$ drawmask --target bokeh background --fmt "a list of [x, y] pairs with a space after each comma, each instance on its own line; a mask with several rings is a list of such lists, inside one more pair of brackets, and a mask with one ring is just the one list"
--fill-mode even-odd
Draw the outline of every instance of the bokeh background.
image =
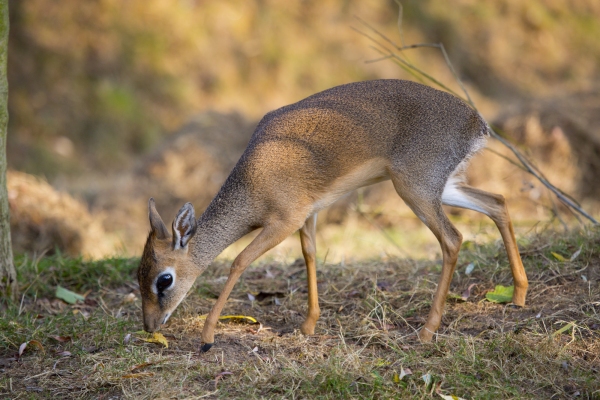
[[[554, 184], [572, 195], [597, 217], [600, 209], [600, 3], [596, 0], [455, 0], [404, 0], [402, 26], [398, 27], [398, 5], [392, 0], [309, 0], [290, 2], [270, 0], [98, 0], [92, 1], [10, 0], [8, 179], [13, 241], [16, 252], [82, 254], [86, 257], [140, 254], [147, 230], [147, 199], [153, 195], [167, 224], [184, 202], [193, 201], [198, 215], [212, 198], [241, 154], [259, 118], [267, 112], [333, 86], [359, 80], [383, 78], [415, 79], [389, 60], [367, 63], [381, 56], [371, 48], [372, 42], [353, 28], [372, 34], [357, 16], [397, 43], [442, 42], [480, 111], [533, 160]], [[436, 240], [399, 200], [389, 184], [382, 184], [354, 193], [320, 214], [319, 257], [335, 260], [389, 256], [439, 257]], [[491, 140], [488, 147], [474, 160], [468, 176], [474, 185], [506, 196], [519, 233], [570, 225], [575, 220], [537, 181], [497, 154], [511, 157], [503, 147]], [[471, 241], [499, 239], [488, 221], [471, 212], [448, 209], [454, 221]], [[420, 48], [407, 53], [411, 61], [453, 88], [458, 87], [438, 51]], [[275, 257], [297, 257], [300, 253], [296, 237], [271, 254]], [[244, 244], [244, 240], [224, 253], [231, 257]]]

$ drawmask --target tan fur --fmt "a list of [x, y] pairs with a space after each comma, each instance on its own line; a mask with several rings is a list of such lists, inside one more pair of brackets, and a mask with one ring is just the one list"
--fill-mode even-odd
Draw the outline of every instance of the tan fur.
[[[333, 88], [267, 114], [258, 125], [247, 148], [221, 189], [202, 216], [196, 222], [191, 204], [184, 205], [173, 223], [173, 235], [169, 234], [151, 199], [149, 206], [151, 229], [138, 274], [142, 296], [145, 329], [152, 332], [172, 313], [196, 278], [223, 249], [250, 231], [262, 227], [261, 233], [234, 259], [230, 274], [216, 303], [207, 318], [202, 334], [203, 350], [208, 350], [214, 341], [214, 329], [222, 309], [234, 285], [249, 264], [299, 229], [308, 278], [308, 315], [300, 330], [306, 334], [313, 334], [319, 314], [316, 274], [315, 243], [316, 213], [345, 194], [357, 188], [390, 178], [399, 195], [431, 230], [439, 240], [443, 255], [443, 268], [428, 319], [418, 336], [425, 341], [430, 340], [440, 324], [444, 305], [460, 248], [462, 237], [443, 212], [442, 203], [483, 212], [492, 218], [500, 230], [507, 249], [515, 283], [514, 303], [523, 306], [527, 289], [527, 279], [522, 265], [509, 216], [502, 197], [471, 188], [462, 183], [462, 172], [469, 158], [484, 145], [488, 128], [478, 113], [456, 97], [413, 82], [394, 80], [378, 80], [345, 85]], [[171, 274], [177, 278], [169, 285]]]

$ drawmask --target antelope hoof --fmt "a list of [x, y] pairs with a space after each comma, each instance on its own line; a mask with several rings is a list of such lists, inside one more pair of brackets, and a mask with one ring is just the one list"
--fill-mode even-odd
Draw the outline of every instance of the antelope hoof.
[[315, 328], [314, 324], [307, 324], [306, 322], [302, 324], [300, 329], [302, 334], [307, 335], [314, 335]]
[[525, 306], [526, 294], [526, 290], [517, 290], [515, 287], [515, 290], [513, 294], [513, 298], [512, 300], [513, 304], [520, 307], [524, 307]]
[[431, 342], [432, 338], [433, 338], [434, 332], [424, 326], [420, 331], [419, 330], [418, 336], [421, 342], [427, 343]]
[[204, 353], [208, 352], [212, 347], [215, 344], [213, 343], [205, 343], [201, 348], [201, 352]]

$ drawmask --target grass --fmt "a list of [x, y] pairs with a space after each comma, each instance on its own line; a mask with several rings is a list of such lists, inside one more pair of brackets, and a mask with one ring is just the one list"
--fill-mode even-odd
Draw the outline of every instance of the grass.
[[[520, 249], [531, 284], [526, 308], [485, 302], [485, 293], [498, 284], [511, 285], [511, 276], [502, 244], [464, 245], [450, 291], [459, 295], [474, 283], [467, 302], [449, 298], [441, 329], [432, 344], [419, 343], [414, 332], [424, 323], [439, 274], [439, 262], [394, 258], [374, 261], [319, 265], [318, 277], [322, 313], [315, 336], [305, 337], [298, 330], [306, 311], [306, 287], [303, 261], [288, 263], [264, 260], [249, 268], [236, 287], [223, 313], [255, 316], [262, 324], [219, 323], [216, 334], [216, 345], [207, 354], [198, 353], [198, 339], [204, 322], [198, 316], [209, 311], [228, 273], [228, 263], [218, 261], [200, 279], [162, 332], [170, 347], [142, 341], [140, 301], [135, 281], [136, 259], [118, 259], [90, 262], [56, 256], [38, 259], [18, 258], [22, 299], [3, 305], [0, 323], [0, 398], [295, 398], [318, 399], [351, 398], [441, 398], [438, 393], [472, 399], [507, 398], [600, 398], [600, 229], [566, 233], [547, 233], [529, 239]], [[90, 291], [84, 303], [70, 306], [52, 297], [57, 284], [79, 293]], [[19, 358], [19, 345], [33, 340], [28, 346]], [[477, 264], [469, 276], [464, 272], [469, 263]], [[580, 249], [579, 255], [572, 261], [567, 261]], [[250, 301], [249, 293], [259, 300]]]

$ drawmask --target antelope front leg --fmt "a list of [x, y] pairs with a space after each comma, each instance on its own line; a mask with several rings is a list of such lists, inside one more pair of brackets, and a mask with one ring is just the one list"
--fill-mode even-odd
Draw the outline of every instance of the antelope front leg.
[[320, 315], [320, 310], [318, 300], [318, 294], [316, 270], [316, 223], [317, 215], [315, 214], [307, 219], [300, 231], [300, 236], [303, 254], [305, 260], [307, 271], [308, 297], [308, 313], [305, 321], [301, 327], [301, 332], [306, 335], [313, 335], [316, 323]]
[[223, 289], [217, 301], [209, 313], [204, 326], [201, 337], [203, 344], [201, 348], [202, 353], [208, 351], [214, 344], [214, 332], [218, 319], [227, 300], [235, 284], [246, 268], [255, 260], [263, 254], [278, 244], [297, 229], [288, 225], [278, 224], [273, 224], [264, 227], [260, 234], [240, 253], [234, 261], [231, 268], [230, 273]]

